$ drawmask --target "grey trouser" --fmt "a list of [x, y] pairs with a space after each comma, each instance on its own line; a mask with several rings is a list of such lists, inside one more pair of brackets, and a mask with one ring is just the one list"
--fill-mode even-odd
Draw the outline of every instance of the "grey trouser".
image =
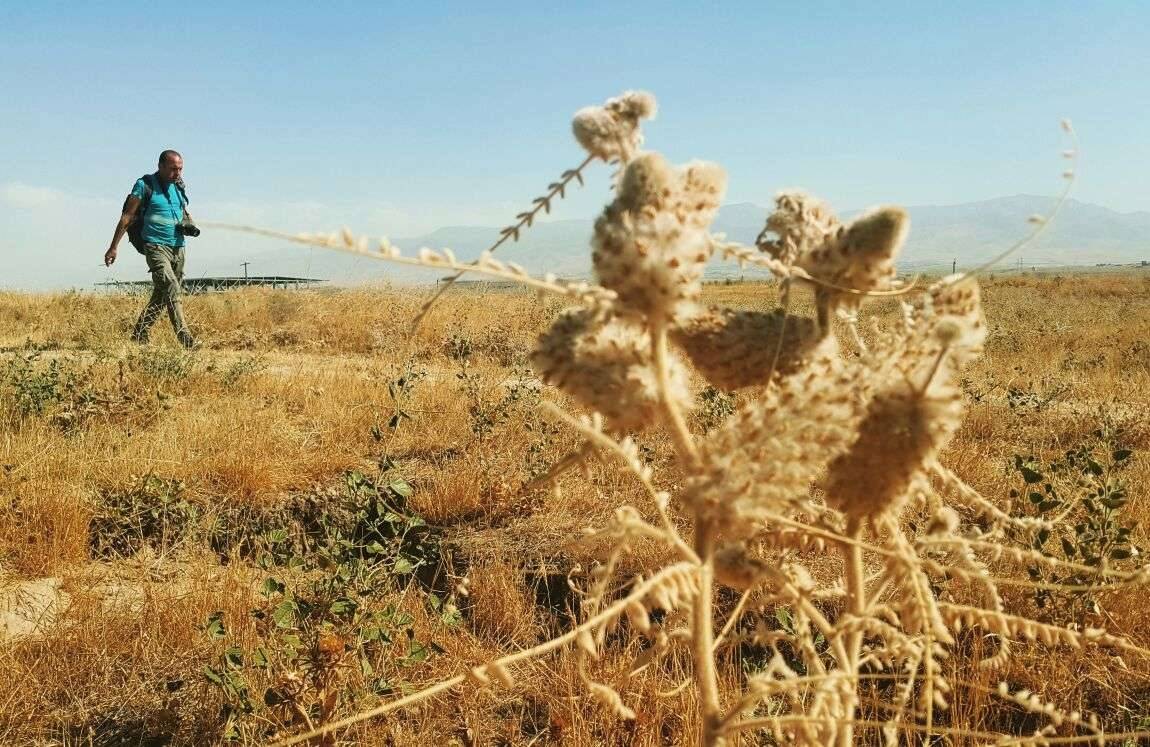
[[137, 341], [147, 341], [149, 331], [161, 312], [166, 308], [172, 325], [177, 337], [181, 343], [186, 345], [192, 338], [184, 317], [180, 298], [185, 259], [185, 249], [181, 247], [174, 247], [156, 244], [148, 244], [145, 256], [148, 268], [152, 276], [153, 290], [147, 305], [137, 321], [132, 336]]

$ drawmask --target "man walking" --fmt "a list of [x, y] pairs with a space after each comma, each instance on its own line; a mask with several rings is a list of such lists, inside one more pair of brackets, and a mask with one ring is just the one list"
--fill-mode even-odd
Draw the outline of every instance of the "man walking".
[[198, 346], [185, 321], [180, 297], [185, 261], [185, 233], [192, 222], [186, 212], [187, 197], [184, 193], [182, 177], [183, 162], [181, 154], [173, 150], [165, 150], [160, 154], [156, 173], [138, 179], [125, 203], [110, 245], [104, 256], [105, 265], [110, 266], [116, 261], [118, 244], [139, 213], [139, 250], [144, 254], [153, 282], [153, 290], [147, 305], [139, 316], [132, 333], [132, 339], [139, 343], [147, 343], [150, 329], [165, 307], [180, 345], [190, 349]]

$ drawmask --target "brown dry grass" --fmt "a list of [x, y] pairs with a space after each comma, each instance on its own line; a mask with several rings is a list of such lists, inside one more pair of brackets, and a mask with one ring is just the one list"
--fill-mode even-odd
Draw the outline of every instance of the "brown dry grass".
[[[60, 744], [208, 743], [219, 740], [219, 695], [199, 673], [215, 652], [198, 627], [212, 610], [224, 610], [239, 636], [254, 641], [255, 629], [242, 622], [255, 602], [252, 565], [190, 545], [168, 555], [93, 562], [87, 539], [96, 496], [148, 472], [185, 481], [190, 500], [210, 511], [243, 506], [275, 511], [293, 495], [331, 484], [347, 469], [369, 469], [385, 453], [415, 487], [411, 508], [443, 530], [458, 569], [468, 568], [474, 590], [462, 625], [447, 629], [427, 608], [419, 587], [395, 588], [395, 601], [414, 616], [416, 635], [435, 640], [446, 652], [405, 673], [412, 682], [433, 682], [506, 651], [534, 644], [563, 623], [563, 578], [576, 564], [586, 569], [602, 550], [578, 543], [582, 527], [600, 523], [623, 501], [646, 505], [638, 487], [594, 462], [584, 477], [566, 477], [557, 492], [523, 491], [520, 486], [575, 447], [578, 439], [539, 415], [525, 358], [536, 336], [559, 310], [558, 304], [521, 293], [457, 291], [448, 295], [416, 333], [408, 326], [422, 299], [413, 290], [379, 289], [356, 291], [247, 291], [189, 298], [186, 310], [208, 348], [186, 359], [163, 331], [156, 349], [141, 352], [122, 341], [142, 301], [122, 296], [0, 294], [0, 343], [8, 360], [35, 348], [43, 351], [35, 367], [57, 360], [81, 373], [85, 388], [110, 395], [71, 425], [48, 417], [5, 415], [0, 436], [1, 563], [7, 583], [44, 576], [60, 578], [73, 603], [63, 618], [43, 634], [2, 645], [5, 678], [0, 687], [0, 742]], [[1150, 521], [1150, 276], [1008, 277], [985, 283], [984, 302], [991, 329], [986, 356], [968, 373], [968, 419], [944, 461], [985, 495], [1002, 500], [1013, 483], [1007, 467], [1013, 453], [1056, 457], [1108, 418], [1122, 427], [1135, 456], [1125, 475], [1133, 497], [1126, 518], [1138, 522], [1143, 546]], [[637, 652], [623, 648], [608, 655], [594, 676], [617, 686], [641, 717], [631, 724], [615, 723], [579, 687], [572, 657], [557, 655], [518, 673], [514, 690], [472, 688], [382, 721], [358, 726], [345, 739], [403, 744], [690, 744], [696, 706], [690, 693], [665, 697], [689, 671], [672, 657], [653, 675], [627, 681], [626, 669]], [[1007, 676], [1065, 707], [1097, 709], [1115, 725], [1150, 700], [1150, 663], [1084, 653], [1053, 658], [1021, 648]], [[1013, 717], [979, 688], [996, 686], [999, 677], [976, 672], [958, 656], [952, 725], [1001, 728]], [[1102, 600], [1108, 628], [1150, 647], [1141, 592], [1111, 592]], [[778, 302], [775, 285], [709, 285], [708, 300], [734, 307], [769, 309]], [[421, 372], [402, 408], [412, 416], [392, 432], [385, 425], [396, 409], [387, 385], [412, 371]], [[132, 604], [108, 602], [108, 573], [134, 595]], [[663, 466], [672, 458], [668, 443], [647, 438], [648, 458]], [[745, 664], [731, 651], [724, 677], [738, 678]], [[868, 307], [865, 316], [883, 317], [896, 311], [891, 301]]]

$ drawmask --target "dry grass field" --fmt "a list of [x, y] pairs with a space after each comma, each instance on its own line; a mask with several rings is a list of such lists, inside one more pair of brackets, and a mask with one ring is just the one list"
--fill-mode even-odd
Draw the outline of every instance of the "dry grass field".
[[[187, 298], [186, 312], [205, 348], [185, 354], [161, 325], [147, 348], [125, 342], [142, 298], [87, 294], [0, 294], [0, 577], [1, 613], [0, 744], [61, 745], [261, 744], [343, 717], [545, 640], [580, 618], [578, 588], [610, 548], [584, 538], [585, 527], [604, 525], [625, 502], [656, 518], [641, 485], [595, 458], [547, 486], [538, 479], [581, 444], [579, 434], [539, 406], [545, 400], [578, 412], [561, 394], [541, 384], [527, 357], [563, 304], [518, 291], [454, 289], [415, 332], [410, 328], [425, 291], [386, 290], [242, 291]], [[1067, 451], [1103, 460], [1106, 480], [1126, 485], [1128, 502], [1108, 512], [1107, 541], [1150, 548], [1150, 275], [1126, 275], [1000, 276], [984, 280], [983, 301], [989, 328], [985, 355], [962, 374], [967, 417], [940, 460], [1008, 514], [1033, 516], [1043, 509], [1028, 497], [1027, 474], [1069, 474]], [[698, 708], [689, 657], [665, 656], [638, 677], [630, 671], [643, 646], [634, 637], [609, 635], [591, 675], [614, 686], [637, 718], [619, 721], [582, 688], [577, 658], [566, 648], [519, 668], [510, 686], [470, 684], [339, 732], [338, 743], [417, 745], [663, 745], [696, 743]], [[1004, 670], [979, 669], [985, 637], [962, 638], [947, 662], [952, 704], [935, 715], [933, 744], [983, 744], [982, 733], [1033, 734], [1036, 715], [994, 693], [1003, 679], [1066, 711], [1093, 712], [1108, 733], [1150, 729], [1150, 664], [1145, 585], [1091, 590], [1088, 583], [1036, 572], [1019, 584], [1000, 583], [1007, 610], [1059, 625], [1100, 626], [1133, 642], [1130, 650], [1017, 643]], [[718, 649], [720, 696], [727, 698], [766, 663], [762, 650], [738, 643]], [[697, 435], [714, 428], [748, 396], [717, 393], [695, 376], [689, 427]], [[778, 305], [777, 284], [708, 284], [705, 302], [766, 311]], [[669, 490], [677, 484], [673, 443], [658, 431], [637, 436], [641, 456]], [[638, 543], [622, 559], [624, 576], [663, 562], [661, 545]], [[896, 301], [880, 298], [863, 309], [861, 330], [895, 317]], [[792, 621], [785, 607], [753, 613], [759, 625], [785, 630]], [[881, 711], [887, 694], [877, 684], [861, 702], [860, 720]], [[1048, 553], [1062, 559], [1075, 534], [1068, 516], [1064, 535], [1047, 539]], [[721, 627], [740, 594], [721, 588], [715, 617]], [[1076, 502], [1083, 488], [1068, 476], [1055, 486]], [[833, 557], [807, 563], [835, 575]], [[948, 598], [948, 579], [938, 576], [933, 593]], [[1049, 580], [1078, 587], [1041, 594]], [[811, 301], [801, 289], [791, 304], [800, 311]], [[774, 743], [745, 733], [741, 744]]]

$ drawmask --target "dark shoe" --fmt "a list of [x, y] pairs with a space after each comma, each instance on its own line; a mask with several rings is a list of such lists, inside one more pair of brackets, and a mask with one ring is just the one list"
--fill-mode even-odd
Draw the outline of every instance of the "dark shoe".
[[185, 333], [178, 336], [179, 343], [187, 350], [198, 350], [202, 347], [201, 343], [189, 334]]
[[130, 340], [140, 345], [145, 345], [149, 344], [149, 336], [146, 334], [142, 334], [132, 333]]

